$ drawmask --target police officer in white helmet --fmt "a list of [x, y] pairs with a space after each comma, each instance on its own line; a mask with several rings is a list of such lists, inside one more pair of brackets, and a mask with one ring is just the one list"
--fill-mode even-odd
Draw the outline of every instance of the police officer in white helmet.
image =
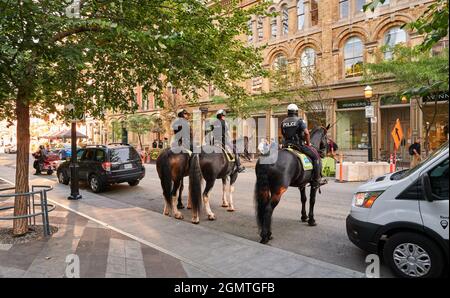
[[295, 148], [301, 152], [305, 154], [311, 159], [314, 166], [312, 176], [311, 187], [317, 188], [326, 183], [326, 180], [321, 179], [321, 161], [320, 156], [314, 152], [311, 146], [310, 139], [310, 134], [306, 124], [298, 115], [299, 109], [296, 104], [290, 104], [287, 109], [288, 111], [288, 117], [282, 121], [281, 125], [283, 137], [283, 147], [287, 147], [290, 146]]
[[226, 145], [227, 146], [232, 149], [235, 156], [236, 169], [239, 173], [244, 172], [245, 168], [241, 166], [239, 154], [237, 152], [236, 148], [229, 140], [229, 128], [225, 120], [226, 115], [226, 111], [222, 109], [219, 109], [216, 114], [217, 120], [214, 121], [213, 125], [211, 125], [211, 129], [213, 134], [214, 142], [215, 145], [221, 145], [224, 149]]

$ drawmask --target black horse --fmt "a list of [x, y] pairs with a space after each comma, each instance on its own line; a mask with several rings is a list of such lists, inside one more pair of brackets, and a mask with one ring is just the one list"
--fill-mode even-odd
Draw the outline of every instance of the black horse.
[[[189, 184], [188, 209], [192, 209], [192, 222], [198, 225], [202, 199], [204, 204], [209, 220], [216, 220], [215, 214], [212, 211], [209, 203], [210, 193], [217, 179], [221, 179], [223, 184], [222, 207], [226, 208], [230, 212], [235, 211], [232, 194], [234, 191], [234, 184], [237, 179], [238, 173], [236, 170], [235, 163], [231, 158], [227, 157], [228, 153], [223, 152], [221, 148], [213, 146], [207, 145], [201, 147], [201, 154], [175, 153], [168, 149], [164, 150], [158, 158], [156, 163], [165, 201], [164, 214], [168, 215], [172, 214], [176, 219], [183, 219], [183, 216], [178, 209], [184, 208], [181, 198], [183, 187], [183, 178], [189, 175]], [[203, 178], [207, 182], [202, 195], [201, 189], [201, 185]]]
[[[256, 212], [258, 225], [260, 229], [261, 243], [266, 244], [271, 238], [271, 222], [273, 211], [278, 204], [282, 196], [290, 186], [300, 188], [302, 207], [301, 214], [302, 223], [307, 221], [310, 226], [316, 226], [314, 216], [314, 207], [317, 190], [317, 188], [311, 188], [310, 196], [309, 211], [307, 216], [305, 208], [307, 199], [306, 192], [306, 186], [310, 183], [311, 177], [311, 171], [304, 171], [302, 163], [295, 154], [287, 150], [279, 150], [277, 158], [271, 162], [270, 157], [263, 157], [259, 159], [255, 169], [257, 178], [255, 189]], [[328, 128], [318, 127], [312, 130], [311, 135], [311, 143], [323, 157], [324, 151], [328, 149], [327, 142], [327, 133]]]

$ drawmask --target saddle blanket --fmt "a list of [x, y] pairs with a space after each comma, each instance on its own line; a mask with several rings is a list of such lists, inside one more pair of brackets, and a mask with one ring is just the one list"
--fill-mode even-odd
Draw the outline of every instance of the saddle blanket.
[[310, 160], [308, 156], [292, 148], [287, 148], [285, 149], [289, 151], [292, 153], [297, 157], [299, 158], [302, 163], [303, 167], [304, 170], [306, 171], [313, 170], [313, 164], [311, 160]]

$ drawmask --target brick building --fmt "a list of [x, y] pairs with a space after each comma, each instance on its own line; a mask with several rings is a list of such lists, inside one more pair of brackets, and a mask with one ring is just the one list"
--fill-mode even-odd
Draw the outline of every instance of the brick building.
[[[252, 35], [241, 37], [251, 44], [257, 46], [267, 45], [263, 52], [264, 67], [273, 69], [282, 66], [294, 70], [313, 70], [321, 73], [323, 77], [320, 88], [326, 89], [325, 108], [321, 111], [324, 121], [334, 124], [329, 136], [335, 139], [347, 160], [367, 160], [368, 130], [368, 121], [365, 117], [365, 108], [367, 101], [364, 97], [364, 89], [367, 85], [362, 83], [362, 64], [376, 61], [381, 46], [402, 43], [413, 46], [421, 43], [423, 37], [406, 31], [400, 27], [418, 18], [432, 1], [426, 0], [388, 0], [373, 12], [363, 12], [362, 8], [366, 0], [284, 0], [275, 2], [269, 7], [269, 11], [279, 13], [274, 17], [262, 17], [254, 16], [248, 25]], [[375, 114], [371, 126], [373, 154], [375, 160], [385, 160], [393, 150], [393, 143], [390, 134], [397, 118], [400, 119], [405, 135], [405, 141], [399, 153], [406, 163], [409, 159], [407, 148], [414, 138], [423, 135], [423, 128], [432, 116], [432, 106], [426, 106], [423, 114], [414, 102], [393, 96], [395, 89], [390, 80], [371, 84], [375, 95], [371, 99]], [[256, 133], [260, 138], [264, 133], [267, 138], [279, 138], [279, 123], [285, 115], [285, 104], [279, 104], [266, 111], [261, 111], [252, 115], [255, 120], [265, 119], [266, 132], [243, 130], [247, 136], [251, 137]], [[442, 94], [436, 123], [431, 130], [431, 148], [436, 148], [447, 138], [448, 122], [448, 94]], [[212, 85], [203, 95], [198, 104], [187, 105], [189, 109], [202, 109], [205, 118], [210, 116], [221, 107], [213, 104], [211, 98], [219, 93]], [[254, 78], [244, 83], [250, 92], [267, 91], [271, 88], [269, 79]], [[152, 98], [138, 93], [137, 94], [143, 112], [150, 113], [158, 112], [154, 104], [146, 105], [142, 98]], [[243, 9], [256, 3], [260, 0], [245, 0], [240, 3]], [[383, 53], [384, 59], [390, 59], [392, 53], [388, 51]], [[448, 47], [448, 40], [441, 42], [441, 50]], [[150, 143], [155, 136], [148, 136], [146, 143]], [[308, 112], [302, 115], [308, 122]], [[180, 96], [174, 92], [172, 96]], [[168, 131], [166, 137], [171, 136]]]

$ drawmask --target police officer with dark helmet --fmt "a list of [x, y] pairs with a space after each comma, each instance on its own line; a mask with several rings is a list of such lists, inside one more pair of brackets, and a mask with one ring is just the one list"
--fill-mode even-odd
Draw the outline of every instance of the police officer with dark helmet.
[[283, 147], [287, 147], [290, 146], [295, 147], [301, 152], [308, 156], [312, 161], [313, 165], [313, 169], [311, 185], [312, 187], [317, 188], [327, 183], [321, 176], [321, 159], [313, 150], [310, 143], [310, 135], [305, 122], [300, 118], [298, 116], [298, 112], [299, 110], [296, 104], [290, 104], [288, 107], [288, 118], [284, 119], [281, 125], [283, 137]]
[[239, 154], [237, 152], [236, 146], [229, 142], [228, 138], [229, 134], [229, 128], [225, 120], [226, 112], [222, 109], [215, 114], [217, 118], [211, 126], [212, 131], [214, 140], [214, 144], [221, 145], [224, 149], [226, 145], [227, 147], [232, 148], [235, 158], [236, 170], [240, 173], [244, 171], [246, 168], [241, 166]]
[[174, 134], [174, 142], [172, 143], [172, 147], [181, 147], [188, 150], [192, 151], [193, 144], [192, 143], [192, 132], [188, 123], [189, 119], [189, 112], [185, 109], [181, 109], [177, 111], [177, 119], [173, 122], [172, 127]]

